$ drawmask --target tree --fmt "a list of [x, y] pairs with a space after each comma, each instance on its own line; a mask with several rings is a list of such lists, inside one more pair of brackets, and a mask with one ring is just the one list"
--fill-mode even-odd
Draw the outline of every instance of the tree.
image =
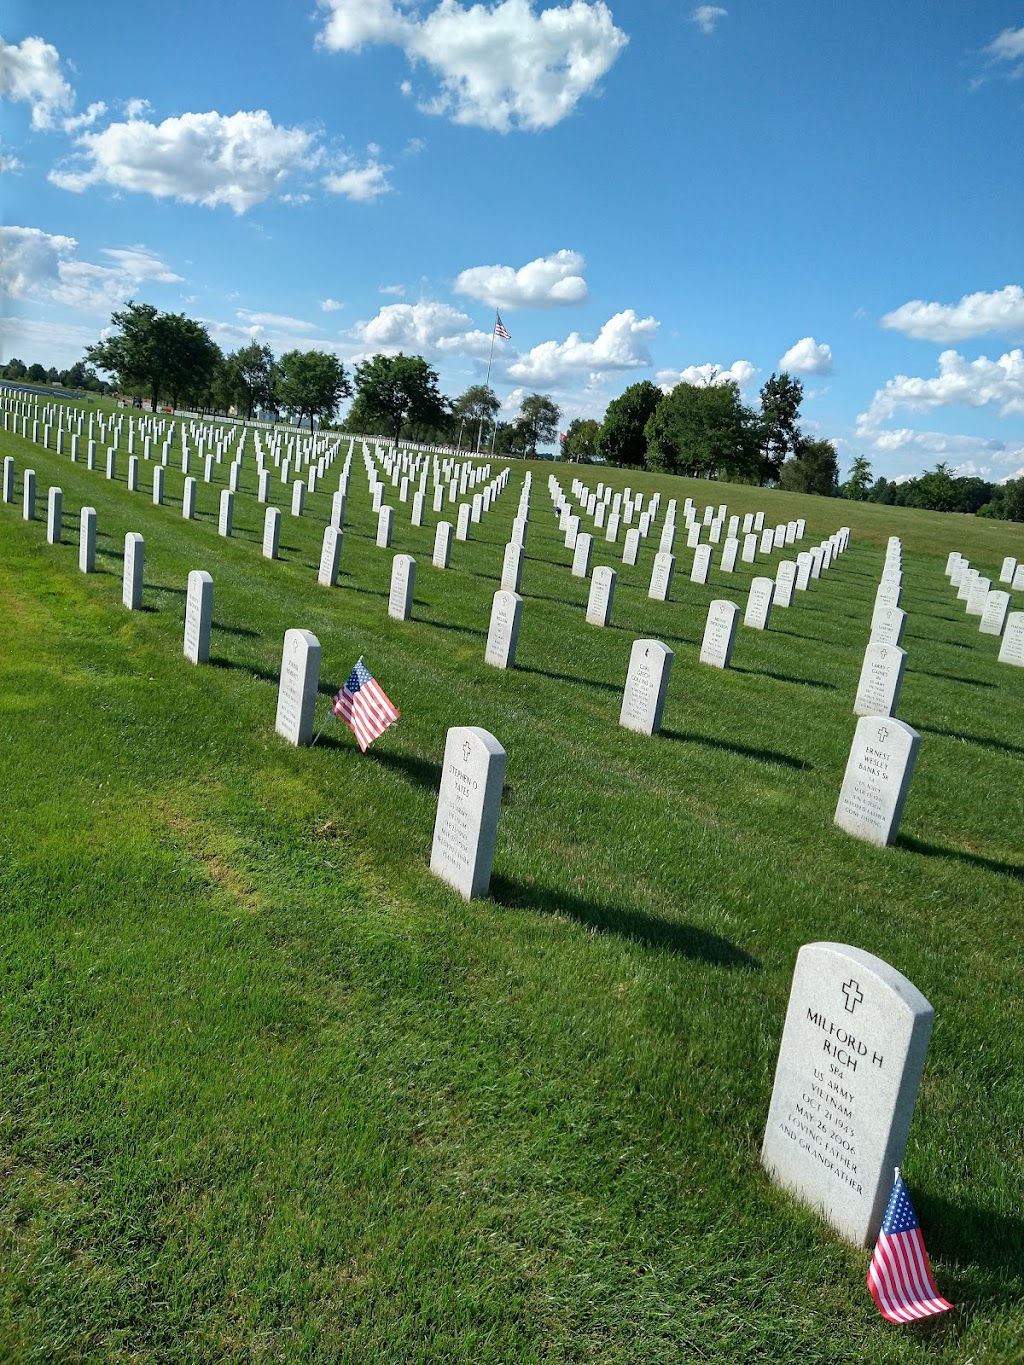
[[761, 411], [761, 449], [764, 466], [764, 474], [770, 481], [778, 478], [784, 461], [788, 458], [797, 458], [802, 438], [797, 421], [803, 394], [803, 384], [785, 372], [777, 375], [773, 372], [760, 391]]
[[4, 368], [4, 376], [9, 379], [17, 381], [25, 378], [27, 373], [27, 367], [21, 359], [15, 357], [8, 362]]
[[723, 384], [708, 385], [678, 384], [659, 404], [646, 424], [645, 433], [648, 444], [647, 464], [649, 468], [668, 473], [742, 480], [756, 478], [759, 464], [758, 426], [755, 414], [741, 400], [737, 383], [729, 381]]
[[607, 407], [598, 443], [598, 452], [608, 463], [620, 466], [642, 467], [647, 453], [646, 425], [664, 396], [663, 391], [647, 379], [628, 387], [618, 398], [611, 400]]
[[420, 356], [407, 356], [401, 352], [394, 356], [378, 354], [358, 365], [355, 371], [355, 399], [347, 419], [348, 429], [373, 433], [383, 430], [398, 442], [405, 426], [433, 430], [444, 429], [449, 417], [447, 402], [439, 390], [437, 372]]
[[474, 384], [455, 400], [451, 413], [452, 432], [457, 434], [457, 440], [460, 449], [464, 430], [468, 436], [470, 445], [479, 445], [484, 429], [489, 429], [494, 422], [501, 405], [494, 391], [486, 385]]
[[867, 458], [862, 455], [854, 459], [849, 478], [846, 483], [842, 485], [841, 494], [846, 499], [862, 501], [868, 499], [868, 493], [872, 483], [871, 466]]
[[123, 310], [114, 312], [111, 320], [117, 330], [112, 336], [87, 348], [84, 358], [97, 368], [114, 376], [122, 389], [139, 389], [150, 397], [155, 412], [162, 390], [169, 391], [175, 408], [181, 396], [202, 391], [211, 381], [221, 353], [204, 326], [180, 314], [160, 314], [154, 306], [129, 301]]
[[241, 405], [248, 419], [252, 419], [257, 407], [273, 405], [275, 398], [275, 365], [273, 353], [269, 345], [260, 344], [254, 340], [248, 345], [225, 357], [224, 387], [232, 402]]
[[28, 370], [27, 377], [29, 382], [34, 383], [45, 383], [47, 376], [45, 368], [37, 362], [32, 364]]
[[830, 496], [838, 496], [838, 463], [835, 448], [831, 442], [824, 440], [801, 440], [796, 457], [786, 460], [782, 466], [779, 479], [780, 487], [789, 491]]
[[343, 365], [333, 353], [314, 350], [294, 350], [283, 354], [280, 358], [275, 387], [276, 399], [280, 406], [297, 416], [298, 426], [308, 415], [312, 432], [314, 417], [325, 423], [333, 420], [342, 398], [351, 394], [352, 388]]
[[539, 444], [552, 442], [557, 435], [560, 410], [549, 395], [543, 395], [534, 393], [523, 398], [517, 419], [523, 438], [523, 446], [524, 454], [535, 456]]
[[562, 445], [563, 458], [570, 461], [591, 461], [598, 453], [598, 443], [602, 427], [600, 423], [593, 419], [585, 419], [575, 418], [568, 426]]

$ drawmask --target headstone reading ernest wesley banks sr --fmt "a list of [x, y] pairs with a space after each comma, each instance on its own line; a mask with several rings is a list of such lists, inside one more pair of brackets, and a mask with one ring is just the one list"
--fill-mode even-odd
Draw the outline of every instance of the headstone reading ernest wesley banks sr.
[[312, 736], [315, 705], [319, 676], [321, 649], [318, 639], [310, 632], [300, 629], [290, 629], [285, 634], [283, 647], [275, 730], [293, 745], [309, 745]]
[[191, 570], [188, 576], [183, 648], [185, 658], [195, 665], [204, 664], [209, 661], [212, 619], [213, 591], [213, 578], [207, 571]]
[[892, 844], [896, 837], [916, 761], [920, 740], [919, 734], [908, 725], [891, 717], [865, 716], [858, 721], [845, 772], [833, 823], [852, 836], [882, 847]]
[[636, 640], [632, 646], [619, 720], [619, 726], [652, 736], [660, 731], [664, 707], [674, 654], [671, 649], [658, 640]]
[[902, 1163], [934, 1017], [932, 1006], [910, 981], [884, 961], [856, 947], [835, 943], [812, 943], [799, 949], [780, 1048], [761, 1162], [777, 1182], [816, 1209], [845, 1239], [862, 1248], [876, 1240], [892, 1187], [894, 1167]]
[[507, 753], [493, 735], [478, 727], [451, 727], [447, 734], [429, 869], [467, 899], [486, 894], [489, 887]]
[[514, 667], [516, 651], [523, 609], [523, 598], [514, 591], [501, 589], [494, 594], [484, 659], [486, 664], [503, 669]]
[[739, 612], [738, 605], [726, 599], [715, 599], [710, 603], [699, 658], [702, 663], [723, 669], [728, 668], [735, 639]]

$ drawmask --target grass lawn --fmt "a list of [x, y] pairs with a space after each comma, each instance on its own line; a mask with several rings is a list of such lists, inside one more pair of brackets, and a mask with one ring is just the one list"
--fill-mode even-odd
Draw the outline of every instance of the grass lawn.
[[[526, 466], [514, 462], [508, 487], [445, 572], [430, 565], [436, 513], [415, 529], [398, 497], [393, 551], [378, 550], [362, 460], [355, 452], [338, 587], [318, 588], [317, 565], [340, 460], [297, 520], [276, 477], [271, 497], [282, 508], [281, 561], [265, 562], [251, 441], [230, 540], [216, 534], [226, 463], [198, 490], [198, 519], [181, 520], [181, 470], [167, 469], [167, 505], [151, 505], [152, 464], [130, 494], [123, 449], [116, 480], [1, 431], [0, 454], [15, 457], [19, 500], [0, 506], [2, 855], [0, 859], [0, 1359], [14, 1361], [691, 1362], [1010, 1362], [1024, 1359], [1024, 1033], [1020, 1028], [1024, 886], [1024, 670], [1001, 665], [943, 576], [947, 551], [958, 549], [995, 580], [1004, 554], [1024, 555], [1019, 526], [624, 472], [536, 464], [517, 669], [504, 673], [482, 664], [489, 611]], [[895, 965], [931, 1000], [937, 1015], [904, 1167], [940, 1288], [957, 1310], [924, 1327], [896, 1328], [881, 1320], [864, 1285], [868, 1259], [768, 1181], [758, 1157], [796, 950], [814, 939], [854, 943]], [[631, 569], [598, 538], [593, 561], [619, 570], [610, 628], [585, 626], [586, 582], [572, 578], [545, 484], [553, 468], [565, 487], [580, 478], [807, 521], [806, 547], [848, 523], [851, 549], [762, 634], [740, 627], [729, 672], [696, 661], [709, 600], [744, 600], [755, 565], [692, 586], [682, 533], [671, 602], [647, 600], [656, 533]], [[888, 534], [903, 538], [908, 662], [898, 714], [923, 735], [898, 846], [882, 851], [837, 832], [831, 821], [856, 721], [851, 710]], [[427, 872], [445, 730], [459, 724], [484, 726], [507, 748], [508, 764], [490, 896], [467, 904]], [[317, 746], [294, 750], [273, 734], [282, 637], [290, 626], [312, 630], [323, 646]], [[648, 739], [617, 727], [631, 641], [649, 635], [676, 651], [661, 737]], [[360, 653], [403, 715], [364, 757], [328, 705]], [[215, 581], [211, 666], [190, 667], [181, 646], [187, 573], [207, 568]], [[417, 558], [414, 620], [386, 617], [392, 552]], [[145, 535], [144, 611], [120, 605], [125, 532]], [[97, 574], [78, 573], [79, 510], [98, 509]], [[64, 489], [64, 543], [45, 543], [45, 490]], [[21, 472], [36, 469], [41, 520], [21, 518]]]

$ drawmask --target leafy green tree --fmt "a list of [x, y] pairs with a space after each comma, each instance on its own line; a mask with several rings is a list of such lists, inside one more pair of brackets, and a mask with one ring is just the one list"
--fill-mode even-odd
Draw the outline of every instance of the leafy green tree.
[[619, 466], [642, 467], [647, 454], [646, 424], [664, 397], [663, 391], [647, 379], [628, 387], [618, 398], [611, 400], [606, 410], [599, 439], [598, 452], [608, 463]]
[[527, 433], [518, 421], [498, 423], [493, 433], [491, 447], [495, 454], [524, 457], [526, 453]]
[[485, 431], [489, 433], [501, 406], [500, 401], [489, 385], [473, 384], [454, 401], [451, 413], [451, 425], [460, 449], [464, 432], [468, 437], [470, 445], [479, 445]]
[[584, 419], [576, 418], [568, 425], [562, 445], [563, 458], [570, 461], [586, 462], [594, 459], [598, 453], [598, 444], [602, 428], [602, 424], [593, 419]]
[[779, 482], [780, 487], [789, 491], [830, 496], [838, 496], [838, 463], [834, 444], [825, 440], [802, 440], [799, 446], [797, 456], [785, 461], [780, 472]]
[[355, 398], [346, 423], [350, 430], [369, 432], [385, 432], [398, 441], [406, 427], [437, 432], [445, 428], [449, 417], [448, 404], [438, 387], [438, 373], [421, 357], [400, 353], [394, 356], [378, 354], [358, 365], [355, 371]]
[[733, 380], [723, 384], [709, 385], [678, 384], [660, 403], [646, 424], [645, 433], [648, 444], [647, 464], [649, 468], [668, 473], [746, 480], [756, 478], [759, 464], [759, 430], [755, 414], [741, 400], [738, 386]]
[[760, 391], [761, 450], [765, 477], [770, 481], [778, 478], [784, 461], [789, 458], [798, 458], [802, 438], [798, 424], [799, 410], [803, 395], [803, 383], [784, 372], [777, 375], [773, 372]]
[[27, 367], [23, 361], [19, 358], [12, 358], [4, 368], [4, 377], [14, 381], [23, 380], [27, 374]]
[[944, 462], [939, 462], [933, 470], [927, 471], [917, 480], [910, 482], [916, 485], [912, 490], [908, 489], [914, 500], [908, 504], [938, 511], [950, 511], [955, 509], [956, 497], [952, 469]]
[[523, 436], [523, 448], [526, 455], [535, 456], [539, 444], [547, 444], [554, 440], [557, 434], [560, 410], [549, 395], [543, 395], [534, 393], [523, 398], [517, 420]]
[[203, 326], [181, 314], [162, 314], [153, 306], [129, 301], [124, 309], [111, 314], [116, 330], [112, 336], [87, 348], [84, 358], [98, 369], [115, 376], [120, 388], [141, 390], [151, 398], [153, 409], [158, 409], [161, 391], [170, 393], [173, 406], [177, 407], [180, 398], [203, 390], [211, 382], [221, 353]]
[[333, 420], [342, 399], [351, 394], [352, 388], [343, 365], [333, 353], [315, 350], [292, 350], [280, 356], [275, 385], [276, 402], [283, 408], [296, 416], [300, 427], [304, 418], [308, 417], [312, 431], [315, 417], [322, 423]]
[[257, 343], [254, 339], [250, 344], [228, 355], [225, 359], [225, 366], [222, 384], [230, 402], [224, 406], [236, 405], [242, 408], [247, 419], [252, 419], [257, 407], [273, 405], [275, 400], [275, 363], [273, 353], [269, 345]]
[[848, 481], [842, 485], [841, 494], [846, 499], [862, 501], [867, 499], [872, 482], [871, 465], [865, 456], [861, 455], [854, 458]]
[[27, 374], [28, 381], [32, 383], [45, 383], [47, 376], [45, 367], [38, 363], [33, 363], [29, 368]]

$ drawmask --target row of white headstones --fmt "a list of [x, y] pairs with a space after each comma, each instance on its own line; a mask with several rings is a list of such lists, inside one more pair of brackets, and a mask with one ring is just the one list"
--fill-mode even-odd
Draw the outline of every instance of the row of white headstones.
[[[797, 959], [761, 1159], [775, 1180], [814, 1207], [843, 1235], [857, 1245], [869, 1245], [877, 1234], [887, 1198], [892, 1168], [902, 1160], [934, 1017], [932, 1007], [915, 986], [888, 964], [848, 944], [805, 944]], [[447, 734], [430, 861], [431, 871], [467, 898], [485, 894], [489, 886], [507, 754], [495, 737], [478, 727], [453, 727]], [[901, 722], [865, 713], [858, 725], [836, 814], [836, 824], [876, 843], [879, 830], [897, 827], [919, 737]], [[319, 677], [320, 642], [308, 631], [289, 630], [284, 641], [275, 729], [292, 744], [310, 742]], [[640, 640], [633, 643], [619, 724], [652, 735], [659, 729], [673, 653], [661, 642]], [[899, 541], [891, 539], [872, 621], [871, 648], [898, 650], [905, 617], [899, 606], [902, 577]], [[188, 579], [184, 653], [195, 664], [209, 659], [213, 596], [212, 575], [195, 569]], [[488, 640], [488, 661], [506, 668], [513, 659], [523, 598], [499, 589]], [[712, 602], [701, 650], [701, 660], [727, 667], [739, 609], [733, 602]], [[126, 539], [124, 598], [129, 607], [141, 603], [143, 537], [131, 532]], [[863, 676], [854, 710], [896, 702], [902, 666], [893, 685], [891, 666], [873, 702]], [[59, 540], [61, 490], [51, 488], [48, 500], [48, 540]], [[517, 518], [524, 541], [529, 521], [530, 475], [526, 475]], [[95, 545], [95, 510], [83, 508], [84, 552]], [[849, 533], [838, 535], [822, 556], [825, 568], [846, 549]], [[511, 615], [495, 630], [495, 617], [511, 605]]]

